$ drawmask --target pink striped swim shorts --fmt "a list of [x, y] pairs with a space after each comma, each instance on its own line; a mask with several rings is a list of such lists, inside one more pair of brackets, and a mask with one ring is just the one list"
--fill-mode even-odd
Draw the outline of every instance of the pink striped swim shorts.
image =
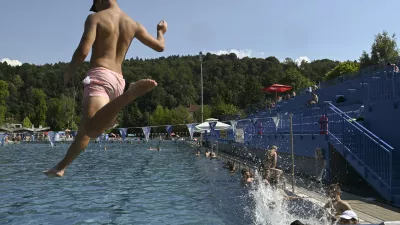
[[97, 67], [89, 70], [85, 79], [82, 81], [84, 85], [84, 97], [89, 97], [98, 96], [107, 97], [112, 100], [121, 95], [124, 91], [125, 85], [125, 81], [122, 75], [108, 69], [101, 67]]

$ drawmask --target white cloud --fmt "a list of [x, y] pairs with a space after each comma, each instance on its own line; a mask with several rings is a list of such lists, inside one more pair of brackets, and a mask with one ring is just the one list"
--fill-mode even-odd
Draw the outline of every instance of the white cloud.
[[251, 50], [247, 49], [243, 50], [233, 49], [229, 49], [231, 50], [225, 50], [213, 51], [209, 51], [210, 53], [218, 55], [225, 55], [233, 53], [237, 55], [237, 57], [241, 59], [241, 58], [248, 57], [262, 57], [264, 56], [264, 52], [255, 52]]
[[299, 67], [301, 64], [301, 63], [303, 60], [309, 63], [310, 62], [311, 62], [309, 58], [306, 56], [301, 56], [295, 60], [295, 62]]
[[2, 63], [6, 62], [8, 65], [13, 66], [21, 66], [22, 64], [23, 63], [17, 60], [12, 60], [8, 58], [4, 58], [0, 60], [1, 64]]

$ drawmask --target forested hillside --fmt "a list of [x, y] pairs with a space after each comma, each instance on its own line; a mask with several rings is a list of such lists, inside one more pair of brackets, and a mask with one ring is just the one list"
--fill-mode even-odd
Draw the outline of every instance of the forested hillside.
[[[246, 58], [240, 59], [234, 54], [218, 56], [208, 53], [203, 58], [204, 96], [204, 117], [214, 117], [219, 118], [225, 115], [244, 115], [265, 108], [267, 100], [274, 98], [274, 94], [260, 92], [262, 88], [276, 83], [290, 85], [297, 91], [328, 78], [332, 78], [347, 73], [358, 70], [360, 66], [358, 62], [340, 62], [327, 59], [317, 60], [310, 62], [303, 61], [299, 66], [290, 57], [281, 62], [276, 57], [260, 58]], [[59, 130], [68, 128], [75, 129], [80, 119], [83, 88], [81, 82], [84, 78], [89, 65], [86, 61], [79, 69], [74, 78], [73, 87], [65, 89], [63, 85], [63, 72], [68, 64], [62, 62], [54, 64], [48, 64], [40, 66], [29, 64], [13, 67], [5, 63], [0, 63], [0, 124], [11, 122], [24, 122], [24, 126], [39, 125], [46, 125], [55, 130]], [[127, 84], [142, 78], [152, 78], [158, 82], [158, 87], [151, 92], [130, 105], [119, 115], [119, 125], [125, 127], [196, 122], [200, 121], [201, 115], [198, 111], [194, 113], [194, 121], [188, 116], [186, 108], [191, 104], [197, 105], [201, 104], [200, 69], [199, 56], [171, 56], [166, 58], [162, 57], [157, 59], [129, 59], [124, 62], [123, 73]], [[398, 56], [397, 44], [394, 36], [390, 37], [386, 32], [377, 35], [371, 49], [371, 54], [364, 52], [360, 57], [361, 67], [383, 62], [389, 58]]]

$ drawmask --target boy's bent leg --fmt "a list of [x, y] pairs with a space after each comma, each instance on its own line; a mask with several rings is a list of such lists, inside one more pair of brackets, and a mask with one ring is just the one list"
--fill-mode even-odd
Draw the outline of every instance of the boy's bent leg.
[[49, 176], [53, 176], [62, 177], [64, 174], [65, 170], [70, 163], [72, 163], [75, 158], [79, 156], [80, 152], [87, 146], [90, 140], [89, 136], [83, 135], [79, 135], [79, 132], [78, 134], [73, 142], [68, 149], [68, 150], [65, 156], [56, 166], [49, 170], [45, 171], [43, 171], [43, 173]]
[[148, 79], [143, 79], [133, 83], [131, 83], [128, 90], [121, 95], [111, 101], [106, 105], [96, 112], [92, 118], [88, 122], [85, 127], [86, 133], [90, 138], [95, 138], [101, 135], [109, 126], [113, 122], [120, 111], [127, 105], [141, 96], [150, 91], [158, 85], [154, 80]]
[[90, 139], [86, 134], [87, 133], [85, 128], [88, 124], [95, 113], [105, 105], [109, 102], [109, 99], [104, 97], [99, 97], [88, 97], [84, 98], [83, 103], [83, 115], [81, 123], [78, 129], [77, 135], [75, 139], [69, 148], [65, 156], [56, 166], [49, 170], [42, 172], [49, 176], [56, 176], [60, 177], [63, 176], [65, 170], [81, 152], [89, 143]]

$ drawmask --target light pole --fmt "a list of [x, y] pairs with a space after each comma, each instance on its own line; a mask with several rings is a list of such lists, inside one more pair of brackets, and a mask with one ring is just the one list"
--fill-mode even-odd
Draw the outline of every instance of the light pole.
[[202, 61], [203, 63], [202, 56], [202, 52], [200, 52], [199, 55], [200, 60], [201, 64], [201, 115], [202, 123], [204, 122], [203, 113], [204, 115], [203, 106], [204, 106], [203, 103], [203, 76]]

